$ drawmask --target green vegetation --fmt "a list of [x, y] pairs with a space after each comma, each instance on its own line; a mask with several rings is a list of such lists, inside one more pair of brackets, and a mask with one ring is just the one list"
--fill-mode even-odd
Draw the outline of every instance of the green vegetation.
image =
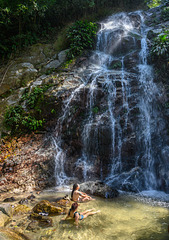
[[161, 4], [161, 0], [147, 0], [146, 3], [147, 1], [147, 5], [149, 8], [153, 8], [159, 6]]
[[[111, 10], [112, 9], [120, 8], [124, 10], [133, 9], [137, 7], [145, 1], [143, 0], [118, 0], [120, 1], [112, 0], [113, 1], [105, 0], [66, 0], [62, 1], [56, 0], [47, 0], [49, 1], [41, 0], [0, 0], [0, 37], [1, 41], [0, 46], [0, 54], [1, 58], [6, 58], [11, 56], [11, 53], [15, 52], [21, 49], [26, 46], [30, 45], [36, 42], [40, 39], [51, 35], [52, 32], [56, 34], [60, 30], [73, 21], [74, 22], [80, 19], [89, 19], [89, 21], [94, 21], [93, 17], [102, 16], [106, 13], [107, 9]], [[62, 38], [58, 38], [61, 46], [62, 44]], [[53, 35], [53, 41], [57, 35]]]
[[93, 108], [92, 111], [95, 115], [96, 114], [99, 112], [99, 106], [98, 108], [97, 106]]
[[[160, 75], [162, 74], [164, 77], [165, 73], [164, 71], [167, 70], [166, 73], [167, 73], [169, 58], [169, 30], [164, 27], [163, 26], [163, 30], [159, 33], [156, 35], [152, 41], [151, 51], [152, 59], [156, 67], [161, 66], [159, 72], [160, 70]], [[159, 3], [162, 4], [162, 8], [161, 19], [164, 21], [168, 21], [169, 19], [169, 7], [167, 7], [169, 4], [169, 0], [160, 0]], [[155, 3], [157, 1], [152, 0], [149, 2], [153, 2]], [[161, 72], [162, 70], [163, 72], [163, 73]]]
[[[7, 129], [11, 131], [11, 134], [15, 134], [29, 132], [34, 131], [40, 129], [42, 129], [45, 122], [45, 120], [43, 117], [42, 111], [41, 104], [44, 100], [44, 93], [50, 86], [48, 85], [44, 85], [46, 86], [39, 87], [35, 87], [30, 93], [28, 92], [24, 93], [18, 105], [8, 107], [5, 114], [4, 123], [7, 128]], [[53, 113], [54, 115], [55, 111], [53, 108], [51, 111], [52, 115]], [[23, 102], [25, 106], [24, 108], [23, 106]]]
[[162, 11], [162, 20], [165, 21], [169, 21], [169, 7], [164, 7]]
[[97, 26], [95, 23], [84, 21], [76, 21], [69, 29], [67, 33], [67, 37], [70, 43], [70, 49], [68, 53], [68, 58], [72, 59], [73, 58], [80, 55], [84, 49], [92, 49], [94, 45], [94, 42], [96, 34]]
[[165, 30], [163, 31], [154, 38], [152, 46], [152, 50], [151, 51], [153, 56], [156, 57], [166, 59], [167, 62], [169, 59], [169, 30]]

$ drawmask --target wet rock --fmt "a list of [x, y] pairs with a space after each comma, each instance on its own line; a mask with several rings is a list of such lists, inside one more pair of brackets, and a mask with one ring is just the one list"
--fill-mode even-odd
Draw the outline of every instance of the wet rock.
[[33, 212], [37, 213], [41, 213], [45, 212], [49, 214], [50, 215], [61, 214], [61, 212], [63, 212], [62, 208], [58, 207], [57, 207], [53, 205], [48, 201], [47, 200], [43, 200], [37, 204], [32, 210], [33, 210]]
[[145, 186], [144, 185], [143, 180], [144, 178], [142, 170], [140, 167], [134, 167], [129, 171], [127, 171], [120, 174], [111, 179], [111, 186], [124, 191], [133, 192], [139, 192], [139, 189], [144, 189]]
[[34, 220], [32, 221], [28, 224], [28, 225], [26, 229], [27, 231], [38, 232], [40, 230], [39, 223], [38, 221]]
[[131, 21], [133, 26], [138, 29], [140, 28], [141, 20], [141, 19], [140, 15], [135, 13], [131, 13], [129, 16], [129, 17]]
[[53, 220], [51, 218], [41, 215], [37, 213], [32, 213], [30, 216], [31, 219], [35, 219], [35, 220], [39, 221], [39, 226], [42, 227], [49, 227], [53, 226]]
[[2, 201], [4, 202], [13, 202], [17, 200], [13, 197], [9, 197], [11, 198], [7, 198]]
[[116, 60], [112, 61], [108, 67], [108, 69], [116, 69], [114, 70], [121, 69], [122, 68], [122, 64], [120, 60]]
[[93, 194], [91, 195], [102, 197], [109, 198], [113, 198], [118, 196], [119, 194], [119, 192], [115, 189], [112, 188], [100, 181], [90, 181], [80, 184], [80, 189], [84, 192], [88, 194]]
[[39, 226], [45, 228], [54, 226], [53, 225], [53, 220], [50, 218], [43, 217], [39, 222]]
[[[0, 227], [4, 227], [10, 220], [10, 217], [5, 214], [4, 213], [0, 211]], [[0, 237], [0, 239], [1, 239], [1, 238]]]
[[28, 203], [28, 199], [24, 198], [23, 200], [22, 198], [19, 202], [19, 204], [24, 205], [22, 204], [27, 204]]
[[12, 229], [7, 229], [1, 228], [0, 231], [0, 239], [3, 240], [30, 240], [27, 236], [19, 232], [11, 230]]
[[28, 196], [27, 199], [32, 200], [36, 198], [33, 194], [32, 194]]
[[9, 217], [12, 217], [13, 215], [13, 209], [11, 205], [9, 204], [4, 204], [6, 205], [2, 204], [0, 206], [0, 212], [1, 212]]
[[139, 56], [139, 52], [135, 51], [136, 52], [133, 52], [124, 57], [124, 63], [125, 71], [127, 68], [127, 71], [131, 72], [136, 73], [138, 72]]
[[31, 212], [31, 208], [27, 207], [29, 206], [23, 205], [20, 204], [20, 205], [14, 207], [14, 215], [18, 215], [25, 214]]
[[56, 202], [59, 206], [70, 207], [72, 203], [70, 199], [59, 199], [61, 200], [57, 200]]

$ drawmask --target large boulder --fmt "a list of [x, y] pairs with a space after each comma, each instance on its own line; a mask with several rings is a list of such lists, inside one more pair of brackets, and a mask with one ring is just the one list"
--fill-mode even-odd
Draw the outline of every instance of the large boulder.
[[1, 95], [12, 89], [15, 89], [21, 87], [31, 80], [35, 80], [38, 71], [35, 69], [34, 65], [28, 62], [20, 63], [13, 62], [9, 67], [9, 70], [7, 67], [6, 74], [3, 75], [3, 81], [0, 88], [0, 95]]
[[54, 60], [52, 61], [45, 66], [46, 69], [54, 69], [58, 68], [61, 64], [59, 60]]
[[80, 186], [81, 190], [86, 193], [89, 194], [93, 194], [91, 195], [107, 198], [113, 198], [118, 196], [119, 194], [119, 192], [115, 189], [111, 188], [107, 185], [104, 183], [100, 181], [87, 181], [89, 182], [82, 183]]
[[67, 52], [70, 50], [67, 49], [62, 51], [58, 54], [58, 60], [61, 62], [59, 63], [64, 63], [67, 59]]
[[20, 204], [14, 208], [14, 214], [17, 215], [29, 213], [31, 211], [31, 207], [30, 209], [29, 207], [25, 205]]
[[62, 208], [58, 207], [55, 206], [48, 201], [47, 200], [43, 200], [41, 201], [37, 204], [35, 206], [33, 209], [33, 212], [38, 213], [42, 213], [44, 212], [48, 214], [49, 215], [61, 214], [63, 212]]

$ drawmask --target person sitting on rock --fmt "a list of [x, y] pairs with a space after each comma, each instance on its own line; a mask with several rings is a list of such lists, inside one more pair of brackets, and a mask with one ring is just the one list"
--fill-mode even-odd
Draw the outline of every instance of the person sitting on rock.
[[81, 220], [82, 220], [86, 218], [91, 215], [93, 215], [99, 212], [100, 212], [100, 210], [93, 212], [94, 209], [90, 209], [85, 211], [81, 213], [77, 212], [78, 204], [77, 202], [76, 202], [72, 204], [71, 208], [70, 208], [68, 213], [65, 219], [64, 217], [62, 220], [65, 220], [69, 218], [75, 219], [75, 223], [77, 227], [80, 219]]
[[94, 200], [93, 198], [89, 196], [85, 193], [79, 191], [80, 187], [80, 185], [76, 183], [73, 185], [73, 189], [71, 195], [71, 200], [77, 202], [82, 202], [90, 200]]

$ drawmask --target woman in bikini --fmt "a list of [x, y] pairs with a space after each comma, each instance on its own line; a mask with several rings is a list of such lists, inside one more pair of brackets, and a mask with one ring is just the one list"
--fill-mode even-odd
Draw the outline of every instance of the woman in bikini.
[[91, 215], [93, 215], [99, 212], [100, 212], [100, 210], [93, 212], [92, 213], [93, 209], [90, 209], [85, 211], [81, 213], [77, 212], [78, 204], [77, 202], [76, 202], [72, 204], [71, 208], [70, 208], [68, 213], [65, 219], [61, 219], [64, 220], [65, 220], [69, 218], [75, 219], [75, 223], [77, 227], [78, 225], [79, 220], [82, 220], [86, 218]]
[[73, 185], [73, 191], [72, 189], [71, 197], [72, 201], [78, 202], [82, 202], [90, 200], [95, 200], [89, 196], [85, 193], [79, 191], [80, 187], [80, 185], [76, 183]]

